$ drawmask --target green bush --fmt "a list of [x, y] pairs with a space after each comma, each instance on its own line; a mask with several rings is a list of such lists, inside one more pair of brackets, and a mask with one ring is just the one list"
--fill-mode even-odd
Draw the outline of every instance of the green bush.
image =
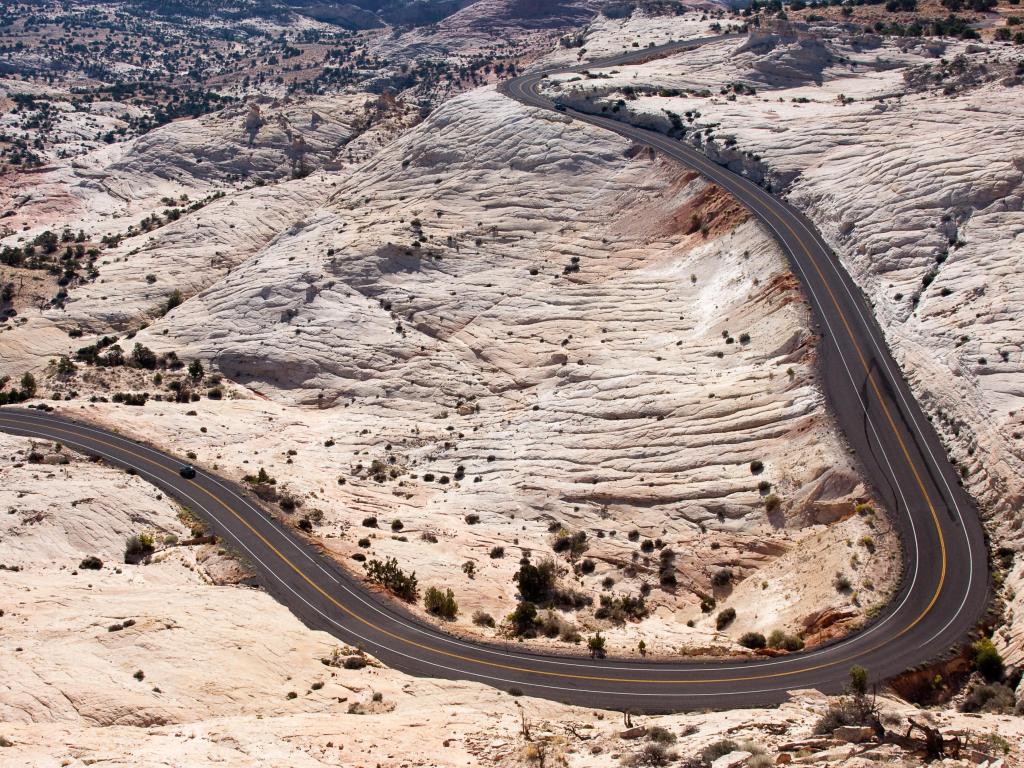
[[756, 632], [746, 632], [739, 639], [739, 644], [750, 649], [763, 649], [766, 645], [766, 640], [763, 634]]
[[248, 483], [255, 485], [276, 485], [277, 481], [267, 473], [265, 469], [261, 467], [256, 475], [246, 475], [243, 479]]
[[717, 630], [722, 631], [733, 622], [736, 617], [736, 612], [734, 608], [730, 607], [719, 612], [716, 618], [716, 626]]
[[816, 723], [812, 732], [818, 735], [830, 734], [837, 728], [844, 726], [859, 725], [861, 723], [859, 710], [849, 698], [844, 698], [837, 703], [830, 705], [828, 709]]
[[126, 541], [125, 554], [124, 558], [126, 563], [135, 563], [154, 552], [155, 550], [153, 537], [148, 534], [143, 533], [130, 536]]
[[171, 311], [183, 302], [183, 297], [179, 289], [175, 289], [168, 297], [165, 304], [164, 311], [166, 313]]
[[131, 362], [134, 367], [142, 368], [151, 370], [156, 368], [157, 362], [157, 356], [151, 349], [137, 342], [134, 346], [131, 356]]
[[982, 638], [973, 645], [975, 668], [990, 682], [998, 681], [1003, 675], [1004, 666], [1001, 656], [990, 639]]
[[719, 758], [731, 753], [739, 750], [739, 746], [735, 741], [729, 740], [721, 740], [708, 745], [701, 753], [702, 762], [709, 765]]
[[715, 587], [722, 587], [727, 585], [732, 581], [733, 575], [732, 570], [728, 568], [721, 568], [712, 575], [711, 582]]
[[527, 600], [519, 603], [514, 611], [509, 615], [508, 620], [515, 635], [520, 636], [532, 635], [535, 631], [537, 620], [537, 613], [536, 606]]
[[605, 639], [599, 632], [587, 639], [588, 649], [592, 657], [603, 657], [605, 653], [606, 643]]
[[643, 596], [636, 596], [626, 595], [618, 597], [602, 594], [599, 598], [600, 607], [595, 611], [595, 618], [611, 621], [616, 624], [622, 624], [629, 620], [638, 620], [648, 616], [648, 610]]
[[494, 627], [495, 625], [495, 621], [492, 615], [482, 610], [475, 610], [472, 616], [472, 620], [475, 625], [479, 626]]
[[978, 685], [973, 688], [960, 706], [961, 711], [968, 712], [984, 712], [1000, 714], [1013, 714], [1016, 702], [1013, 690], [1009, 687], [1000, 683]]
[[548, 558], [537, 565], [529, 563], [523, 564], [515, 577], [523, 600], [529, 602], [541, 602], [547, 599], [555, 586], [556, 570], [555, 563]]
[[401, 599], [408, 601], [414, 600], [418, 593], [417, 579], [414, 573], [408, 575], [398, 568], [396, 558], [388, 558], [383, 562], [377, 559], [370, 560], [364, 564], [369, 580], [384, 587]]
[[769, 637], [767, 643], [770, 648], [785, 650], [790, 652], [801, 650], [804, 646], [803, 640], [796, 636], [786, 633], [781, 630], [774, 630]]
[[670, 731], [666, 728], [661, 726], [653, 726], [648, 729], [647, 735], [647, 739], [653, 742], [669, 745], [673, 744], [677, 741], [677, 737]]
[[557, 553], [566, 553], [570, 559], [575, 559], [582, 555], [588, 548], [587, 537], [586, 532], [582, 531], [571, 533], [563, 529], [558, 532], [552, 545], [553, 550]]
[[849, 676], [850, 682], [849, 686], [851, 691], [858, 696], [865, 696], [868, 689], [868, 672], [863, 666], [855, 665], [849, 669]]
[[453, 620], [456, 616], [458, 612], [458, 607], [454, 595], [453, 590], [449, 588], [445, 591], [432, 586], [426, 590], [424, 598], [424, 605], [427, 611], [432, 614], [447, 620]]

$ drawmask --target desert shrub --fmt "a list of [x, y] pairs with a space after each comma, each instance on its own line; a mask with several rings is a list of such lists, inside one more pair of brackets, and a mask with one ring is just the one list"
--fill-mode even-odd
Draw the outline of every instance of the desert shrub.
[[701, 759], [706, 764], [710, 764], [719, 758], [738, 750], [740, 746], [734, 741], [726, 739], [711, 743], [701, 751]]
[[183, 302], [183, 297], [179, 289], [175, 289], [168, 297], [165, 303], [164, 312], [166, 313], [171, 311]]
[[722, 587], [728, 585], [732, 580], [733, 574], [730, 568], [721, 568], [712, 575], [711, 582], [715, 587]]
[[157, 356], [152, 350], [140, 343], [136, 343], [131, 354], [131, 364], [135, 367], [147, 369], [155, 369], [157, 364]]
[[652, 726], [647, 733], [647, 739], [651, 741], [667, 745], [676, 744], [677, 738], [673, 733], [663, 726]]
[[716, 618], [716, 628], [720, 631], [724, 629], [732, 623], [736, 616], [736, 612], [734, 608], [730, 607], [719, 612]]
[[91, 555], [84, 558], [79, 564], [79, 568], [85, 570], [100, 570], [103, 565], [102, 560], [95, 556]]
[[579, 569], [582, 574], [590, 574], [594, 572], [596, 568], [596, 563], [588, 558], [583, 560], [580, 564]]
[[480, 515], [473, 513], [465, 515], [464, 521], [469, 525], [474, 525], [480, 522]]
[[570, 643], [578, 643], [581, 641], [582, 637], [578, 629], [574, 625], [564, 622], [558, 636], [560, 641]]
[[758, 632], [745, 632], [739, 639], [739, 644], [750, 649], [761, 649], [766, 647], [766, 641], [764, 635]]
[[667, 547], [660, 552], [659, 559], [659, 583], [664, 587], [670, 588], [676, 586], [677, 580], [675, 573], [675, 566], [676, 554], [671, 548]]
[[516, 608], [508, 617], [508, 621], [514, 634], [518, 636], [533, 635], [537, 622], [537, 613], [536, 606], [532, 603], [528, 601], [523, 601], [518, 604]]
[[66, 356], [61, 356], [58, 360], [56, 366], [56, 371], [59, 376], [68, 376], [74, 374], [76, 370], [75, 364]]
[[342, 662], [343, 668], [350, 670], [358, 670], [366, 667], [367, 663], [364, 657], [358, 655], [346, 656]]
[[133, 406], [144, 406], [149, 397], [148, 393], [128, 393], [118, 392], [111, 396], [112, 402]]
[[466, 574], [468, 578], [473, 579], [476, 573], [476, 566], [475, 562], [471, 561], [467, 561], [463, 563], [461, 568], [462, 572]]
[[648, 616], [648, 610], [643, 597], [623, 596], [617, 598], [603, 593], [599, 598], [600, 607], [595, 611], [595, 618], [611, 621], [616, 624], [622, 624], [628, 620], [638, 620]]
[[374, 559], [367, 561], [364, 565], [369, 580], [386, 588], [396, 596], [410, 602], [416, 598], [418, 591], [417, 581], [415, 573], [406, 575], [398, 566], [396, 558], [387, 558], [384, 562]]
[[764, 467], [763, 462], [759, 460], [755, 460], [750, 463], [749, 467], [752, 474], [759, 474], [763, 471]]
[[835, 589], [840, 592], [846, 592], [850, 591], [852, 587], [852, 583], [848, 576], [842, 573], [837, 573], [833, 581]]
[[849, 669], [849, 677], [850, 681], [849, 686], [851, 692], [857, 696], [865, 696], [868, 688], [868, 672], [863, 666], [855, 665]]
[[1014, 691], [1009, 687], [1000, 683], [987, 684], [975, 685], [960, 706], [961, 711], [968, 712], [984, 712], [1000, 714], [1013, 714], [1016, 702]]
[[664, 766], [672, 764], [679, 758], [675, 751], [670, 751], [664, 744], [649, 741], [642, 746], [639, 751], [627, 755], [622, 758], [621, 764], [625, 766]]
[[391, 525], [391, 529], [396, 532], [400, 531], [405, 527], [401, 520], [397, 519], [392, 521]]
[[553, 550], [557, 553], [566, 553], [570, 559], [575, 559], [582, 555], [588, 548], [587, 537], [586, 532], [582, 531], [571, 533], [563, 529], [558, 532], [552, 545]]
[[142, 533], [129, 536], [126, 542], [124, 559], [126, 563], [134, 563], [151, 554], [155, 551], [153, 537], [148, 534]]
[[850, 700], [844, 699], [831, 705], [816, 723], [813, 730], [817, 735], [831, 734], [837, 727], [856, 725], [860, 723], [857, 711]]
[[777, 629], [772, 632], [769, 637], [767, 642], [769, 647], [789, 651], [796, 651], [801, 650], [804, 646], [803, 640], [796, 636], [789, 634]]
[[302, 506], [302, 499], [292, 492], [287, 490], [281, 492], [278, 503], [282, 510], [289, 513], [293, 512], [298, 508]]
[[539, 616], [536, 625], [537, 630], [544, 636], [550, 638], [557, 638], [561, 632], [563, 627], [563, 623], [560, 617], [552, 611], [548, 610], [543, 616]]
[[375, 517], [367, 517], [362, 520], [362, 526], [372, 528], [378, 528], [378, 519]]
[[247, 475], [243, 477], [244, 481], [252, 485], [276, 485], [277, 481], [267, 473], [265, 469], [261, 467], [256, 475]]
[[779, 510], [781, 506], [781, 499], [775, 494], [770, 494], [764, 497], [764, 505], [767, 513], [773, 513]]
[[545, 559], [537, 565], [525, 562], [515, 576], [523, 600], [530, 602], [541, 602], [549, 598], [550, 594], [554, 588], [557, 569], [553, 560]]
[[449, 588], [445, 591], [432, 586], [426, 590], [424, 598], [424, 605], [427, 611], [432, 614], [448, 620], [453, 620], [456, 616], [458, 612], [458, 607], [454, 595], [453, 590]]
[[991, 640], [987, 638], [982, 638], [975, 643], [973, 647], [975, 668], [990, 682], [995, 682], [1001, 678], [1004, 670], [1003, 660]]
[[482, 610], [476, 610], [472, 615], [472, 622], [478, 626], [495, 627], [495, 621], [492, 615]]
[[599, 632], [587, 639], [587, 647], [592, 657], [603, 657], [605, 653], [606, 643], [605, 639]]
[[490, 551], [490, 557], [493, 559], [499, 559], [504, 557], [505, 553], [504, 547], [500, 546], [493, 546]]

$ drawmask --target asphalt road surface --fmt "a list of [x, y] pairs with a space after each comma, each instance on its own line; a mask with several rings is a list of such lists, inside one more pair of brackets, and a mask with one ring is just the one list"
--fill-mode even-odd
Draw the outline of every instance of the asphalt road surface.
[[[531, 653], [518, 643], [488, 644], [457, 638], [420, 621], [320, 554], [316, 547], [263, 512], [239, 486], [202, 470], [191, 481], [179, 477], [180, 459], [89, 424], [27, 408], [0, 408], [0, 430], [57, 442], [135, 471], [208, 521], [213, 531], [255, 564], [261, 585], [309, 626], [364, 648], [390, 666], [409, 674], [476, 681], [537, 696], [599, 708], [655, 712], [700, 708], [727, 708], [779, 704], [789, 689], [812, 687], [839, 693], [855, 663], [868, 668], [872, 680], [879, 681], [939, 655], [963, 641], [984, 611], [989, 581], [985, 543], [975, 506], [962, 490], [940, 444], [901, 377], [866, 302], [825, 243], [801, 214], [753, 183], [713, 163], [688, 146], [659, 134], [602, 117], [567, 110], [564, 115], [615, 132], [699, 172], [735, 196], [774, 234], [802, 282], [821, 334], [819, 375], [838, 422], [869, 483], [895, 519], [904, 540], [904, 582], [887, 609], [862, 631], [826, 646], [777, 658], [717, 661], [600, 659]], [[543, 74], [532, 74], [506, 82], [501, 91], [531, 107], [553, 109], [554, 105], [536, 92]], [[592, 70], [707, 42], [702, 40], [641, 50], [585, 66]]]

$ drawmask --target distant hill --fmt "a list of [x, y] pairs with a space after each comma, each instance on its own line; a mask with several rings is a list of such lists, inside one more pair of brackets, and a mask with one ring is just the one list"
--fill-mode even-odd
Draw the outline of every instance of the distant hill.
[[229, 4], [213, 0], [132, 0], [128, 5], [138, 10], [165, 16], [241, 18], [252, 16], [267, 18], [279, 18], [294, 12], [327, 22], [354, 29], [372, 28], [386, 24], [415, 25], [434, 23], [472, 4], [474, 0], [354, 0], [347, 2], [332, 0], [237, 0]]

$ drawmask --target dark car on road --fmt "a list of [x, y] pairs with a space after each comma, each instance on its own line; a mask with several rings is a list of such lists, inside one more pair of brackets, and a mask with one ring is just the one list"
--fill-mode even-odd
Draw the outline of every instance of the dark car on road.
[[196, 477], [196, 470], [191, 464], [187, 464], [180, 467], [179, 472], [180, 476], [187, 479], [192, 479]]

